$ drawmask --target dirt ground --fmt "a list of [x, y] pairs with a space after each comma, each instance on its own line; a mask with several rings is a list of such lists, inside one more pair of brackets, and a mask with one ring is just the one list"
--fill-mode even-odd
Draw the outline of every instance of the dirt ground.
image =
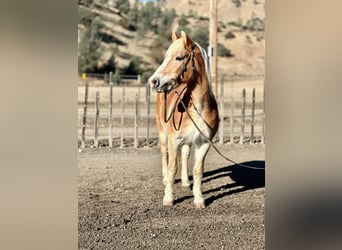
[[[160, 150], [155, 146], [151, 148], [144, 147], [136, 150], [132, 148], [122, 149], [117, 148], [83, 149], [79, 151], [79, 249], [265, 249], [264, 239], [265, 171], [265, 164], [264, 145], [219, 145], [219, 149], [226, 155], [237, 162], [248, 164], [261, 169], [257, 170], [242, 168], [224, 160], [211, 148], [206, 159], [202, 187], [203, 194], [206, 200], [206, 209], [199, 210], [194, 207], [191, 189], [181, 188], [178, 172], [175, 185], [175, 203], [173, 207], [162, 207], [164, 188], [162, 182]], [[190, 167], [193, 162], [193, 156], [190, 156]], [[191, 177], [192, 167], [189, 171]]]

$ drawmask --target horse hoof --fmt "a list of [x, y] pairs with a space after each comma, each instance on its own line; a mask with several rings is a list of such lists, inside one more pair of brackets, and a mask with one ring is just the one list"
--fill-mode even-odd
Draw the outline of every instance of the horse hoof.
[[195, 202], [195, 207], [198, 209], [204, 209], [206, 207], [204, 202], [197, 202], [196, 204]]
[[190, 187], [190, 182], [182, 182], [181, 186], [182, 184], [182, 188], [183, 187], [187, 188]]
[[173, 206], [173, 201], [163, 201], [163, 206]]

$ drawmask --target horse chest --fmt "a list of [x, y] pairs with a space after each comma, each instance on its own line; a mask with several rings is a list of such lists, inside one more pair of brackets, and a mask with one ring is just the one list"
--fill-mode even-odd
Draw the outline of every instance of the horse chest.
[[[187, 145], [194, 144], [201, 144], [203, 139], [200, 133], [193, 125], [194, 124], [189, 124], [187, 127], [182, 130], [175, 133], [175, 139], [177, 144], [189, 144]], [[197, 123], [202, 130], [203, 133], [207, 135], [208, 133], [207, 129], [200, 123], [202, 122], [197, 121]]]

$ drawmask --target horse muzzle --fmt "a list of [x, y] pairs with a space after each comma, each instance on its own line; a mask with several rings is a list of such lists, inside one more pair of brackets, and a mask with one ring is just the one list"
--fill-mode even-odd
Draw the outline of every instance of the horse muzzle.
[[175, 80], [172, 80], [168, 82], [162, 83], [161, 83], [160, 79], [156, 78], [152, 78], [154, 79], [150, 79], [150, 84], [153, 90], [160, 93], [163, 92], [169, 92], [176, 87], [177, 83]]

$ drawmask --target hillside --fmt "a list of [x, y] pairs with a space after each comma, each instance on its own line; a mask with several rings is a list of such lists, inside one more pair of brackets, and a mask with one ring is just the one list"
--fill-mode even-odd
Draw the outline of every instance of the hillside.
[[[220, 0], [218, 3], [218, 42], [224, 47], [229, 50], [231, 55], [227, 57], [220, 56], [218, 60], [218, 65], [219, 75], [223, 74], [227, 75], [254, 76], [264, 74], [265, 53], [265, 41], [264, 22], [265, 14], [264, 10], [265, 0]], [[100, 19], [103, 24], [101, 28], [101, 56], [97, 63], [99, 67], [107, 62], [114, 53], [115, 66], [123, 69], [127, 68], [133, 57], [138, 58], [140, 72], [148, 74], [159, 65], [155, 58], [162, 57], [166, 47], [170, 44], [169, 37], [164, 37], [164, 41], [157, 43], [162, 47], [154, 48], [157, 35], [150, 29], [145, 29], [142, 36], [137, 29], [139, 22], [143, 23], [143, 20], [138, 19], [136, 24], [130, 27], [128, 21], [130, 13], [126, 14], [116, 6], [118, 1], [79, 1], [79, 6], [89, 11]], [[178, 29], [180, 19], [186, 19], [186, 28], [192, 33], [197, 30], [206, 30], [209, 26], [209, 0], [183, 0], [175, 1], [167, 0], [158, 4], [148, 3], [139, 3], [139, 8], [149, 7], [158, 5], [163, 11], [174, 9], [175, 15], [171, 25], [169, 26], [170, 32]], [[79, 37], [79, 43], [82, 32], [84, 32], [86, 25], [79, 21], [78, 29]], [[131, 0], [128, 8], [133, 8], [135, 1]], [[157, 21], [154, 25], [157, 29], [161, 21]], [[87, 6], [86, 2], [94, 2]], [[122, 0], [119, 2], [126, 2]], [[143, 16], [141, 18], [147, 18]]]

